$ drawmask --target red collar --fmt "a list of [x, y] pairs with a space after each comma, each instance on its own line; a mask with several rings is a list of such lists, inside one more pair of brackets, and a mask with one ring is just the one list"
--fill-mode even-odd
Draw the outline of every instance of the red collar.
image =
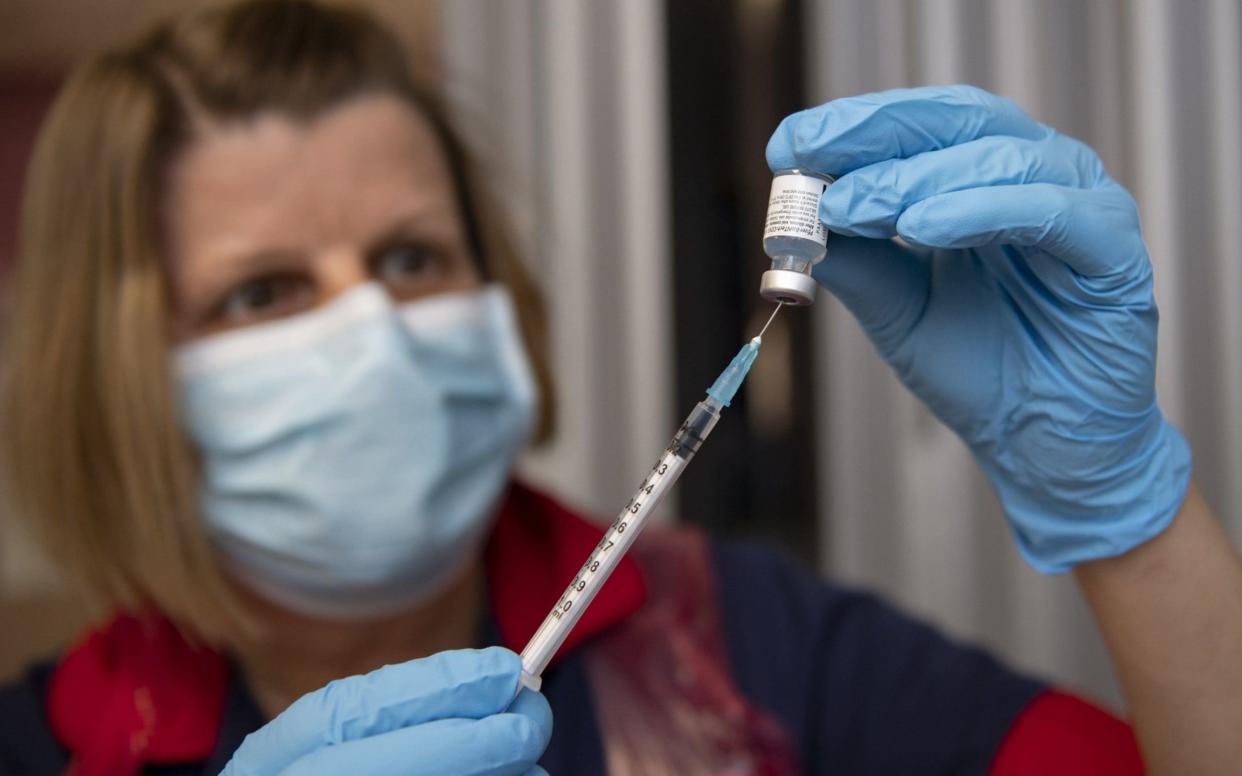
[[[214, 749], [221, 725], [230, 672], [228, 660], [218, 653], [190, 646], [171, 623], [159, 616], [140, 618], [121, 614], [104, 627], [87, 633], [64, 657], [51, 678], [47, 701], [49, 723], [58, 738], [73, 755], [73, 776], [118, 776], [138, 773], [145, 763], [191, 762], [207, 758]], [[490, 604], [504, 647], [520, 651], [562, 593], [604, 531], [543, 494], [514, 483], [506, 497], [484, 554]], [[642, 606], [647, 592], [635, 560], [624, 558], [569, 636], [558, 657], [616, 625]]]
[[68, 772], [76, 776], [125, 776], [138, 773], [144, 763], [190, 762], [206, 758], [213, 751], [220, 728], [229, 678], [229, 662], [217, 653], [189, 646], [170, 622], [164, 618], [121, 615], [101, 629], [90, 632], [64, 656], [50, 679], [47, 701], [48, 720], [59, 741], [74, 755]]

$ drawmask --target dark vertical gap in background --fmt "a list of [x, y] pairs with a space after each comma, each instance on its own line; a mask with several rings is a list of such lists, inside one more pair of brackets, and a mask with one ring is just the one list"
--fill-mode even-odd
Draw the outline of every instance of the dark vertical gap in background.
[[[772, 307], [758, 297], [759, 278], [768, 263], [760, 245], [770, 177], [764, 158], [765, 142], [782, 117], [804, 106], [802, 8], [796, 0], [774, 3], [749, 0], [671, 0], [666, 3], [673, 226], [677, 414], [687, 412], [747, 338], [753, 335]], [[779, 367], [789, 377], [785, 397], [793, 422], [759, 428], [749, 418], [745, 387], [680, 483], [680, 516], [716, 534], [779, 545], [811, 564], [817, 557], [811, 381], [810, 311], [787, 308], [778, 320], [788, 334], [790, 347], [765, 349], [759, 359], [785, 359]]]
[[0, 286], [6, 285], [17, 247], [17, 226], [25, 172], [38, 130], [59, 88], [60, 78], [55, 74], [40, 72], [25, 73], [18, 71], [0, 75], [0, 151]]

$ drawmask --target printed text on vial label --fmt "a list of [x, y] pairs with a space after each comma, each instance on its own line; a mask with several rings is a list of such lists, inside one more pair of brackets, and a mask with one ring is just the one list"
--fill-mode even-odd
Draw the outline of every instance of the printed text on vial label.
[[787, 188], [779, 191], [773, 191], [770, 198], [764, 237], [785, 236], [797, 237], [824, 242], [826, 237], [824, 228], [818, 217], [818, 210], [821, 190], [800, 190]]

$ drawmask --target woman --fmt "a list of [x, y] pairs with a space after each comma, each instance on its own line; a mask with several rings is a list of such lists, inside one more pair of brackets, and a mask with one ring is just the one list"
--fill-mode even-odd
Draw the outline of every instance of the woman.
[[[538, 303], [437, 102], [408, 75], [399, 46], [365, 15], [292, 0], [256, 0], [193, 15], [87, 65], [68, 84], [44, 130], [30, 171], [10, 343], [4, 432], [10, 497], [69, 573], [118, 616], [0, 696], [0, 763], [8, 773], [490, 773], [765, 773], [1139, 774], [1143, 768], [1126, 725], [904, 618], [869, 597], [828, 586], [758, 552], [709, 543], [695, 533], [650, 533], [614, 575], [535, 692], [519, 690], [519, 649], [600, 533], [549, 498], [509, 481], [512, 460], [536, 428], [547, 434], [552, 406]], [[1237, 590], [1239, 564], [1189, 482], [1188, 451], [1149, 398], [1155, 317], [1138, 226], [1089, 151], [1046, 133], [1009, 104], [970, 89], [874, 94], [789, 118], [769, 145], [770, 163], [843, 174], [822, 210], [828, 225], [844, 235], [819, 279], [851, 306], [906, 382], [972, 445], [1002, 498], [1027, 556], [1044, 568], [1074, 567], [1110, 641], [1152, 772], [1222, 773], [1238, 711], [1238, 673], [1223, 648], [1241, 644], [1238, 605], [1201, 592]], [[1082, 187], [1134, 264], [1122, 285], [1092, 286], [1107, 251], [1060, 223], [1044, 180], [986, 191], [971, 233], [937, 202], [932, 176], [874, 176], [920, 151], [946, 174], [983, 174], [967, 155], [978, 141]], [[1111, 357], [1110, 391], [1147, 400], [1146, 412], [1121, 412], [1080, 384], [1047, 387], [1060, 353]], [[968, 365], [950, 345], [996, 355], [1007, 380], [938, 380], [937, 368]], [[1021, 293], [1038, 282], [1044, 301], [1071, 286], [1097, 295], [1052, 309], [1023, 307]], [[1080, 425], [1087, 442], [1075, 448], [1058, 425], [1085, 397], [1098, 411]], [[1029, 418], [990, 388], [1017, 380], [1044, 414]], [[928, 262], [883, 239], [897, 233], [946, 249]], [[978, 273], [994, 247], [1017, 274], [989, 284]], [[1042, 348], [1033, 360], [1007, 324], [1018, 317]], [[1212, 649], [1190, 642], [1210, 626]], [[1122, 336], [1096, 325], [1113, 314]], [[1019, 429], [988, 421], [1023, 416]], [[1006, 324], [979, 326], [980, 310]], [[1021, 219], [1047, 215], [1043, 232]]]

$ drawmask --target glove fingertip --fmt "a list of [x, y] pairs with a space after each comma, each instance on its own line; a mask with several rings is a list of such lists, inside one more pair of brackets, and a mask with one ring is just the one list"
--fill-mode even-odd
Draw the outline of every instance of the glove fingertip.
[[550, 712], [545, 720], [538, 720], [524, 714], [516, 715], [513, 725], [516, 744], [515, 748], [519, 755], [527, 757], [533, 762], [539, 758], [550, 742], [551, 734], [551, 717]]
[[535, 764], [542, 755], [551, 738], [551, 722], [549, 713], [542, 721], [524, 713], [507, 712], [488, 717], [472, 723], [471, 738], [481, 761], [504, 763], [511, 767], [517, 765], [529, 766]]
[[771, 171], [776, 172], [780, 170], [793, 168], [797, 166], [794, 154], [791, 123], [796, 120], [796, 113], [783, 119], [771, 136], [765, 149], [765, 155], [767, 163]]
[[373, 735], [398, 726], [419, 723], [448, 716], [476, 718], [505, 711], [516, 694], [521, 670], [520, 658], [510, 650], [498, 647], [483, 649], [450, 650], [419, 659], [385, 666], [368, 674], [334, 681], [300, 701], [314, 704], [311, 719], [327, 721], [344, 720], [338, 727], [321, 721], [345, 740]]
[[[821, 196], [819, 206], [819, 219], [827, 226], [835, 231], [847, 228], [850, 221], [849, 215], [851, 195], [847, 189], [852, 189], [853, 185], [848, 176], [844, 176], [827, 188]], [[842, 181], [846, 182], [843, 186]]]
[[505, 709], [518, 691], [521, 669], [521, 658], [509, 649], [494, 646], [476, 650], [459, 650], [442, 653], [432, 657], [440, 659], [446, 687], [467, 688], [476, 700], [478, 713], [494, 713]]
[[851, 237], [865, 237], [873, 239], [883, 239], [894, 236], [893, 223], [896, 216], [893, 203], [869, 196], [870, 188], [865, 185], [860, 186], [855, 172], [838, 179], [821, 196], [818, 215], [821, 221], [834, 233]]
[[915, 245], [937, 248], [963, 247], [958, 238], [961, 231], [959, 224], [961, 213], [938, 207], [939, 197], [933, 197], [914, 204], [901, 213], [896, 222], [895, 229], [897, 236]]
[[428, 677], [433, 676], [442, 683], [455, 684], [489, 680], [495, 677], [518, 676], [521, 670], [520, 658], [510, 650], [500, 647], [488, 647], [481, 649], [466, 649], [445, 651], [421, 658], [384, 666], [360, 677], [351, 677], [329, 683], [329, 687], [354, 684], [386, 684], [391, 686], [415, 688], [425, 684]]
[[451, 674], [457, 682], [464, 684], [480, 683], [506, 685], [511, 681], [512, 685], [511, 692], [516, 692], [516, 685], [521, 669], [520, 657], [506, 648], [494, 646], [481, 649], [454, 650], [433, 655], [430, 660], [438, 661], [445, 672]]
[[521, 714], [531, 719], [537, 726], [550, 732], [553, 724], [553, 714], [549, 703], [542, 694], [528, 689], [523, 689], [508, 710], [512, 713]]
[[472, 652], [477, 653], [480, 663], [498, 673], [511, 673], [519, 676], [522, 669], [520, 656], [508, 648], [497, 646], [489, 646]]

